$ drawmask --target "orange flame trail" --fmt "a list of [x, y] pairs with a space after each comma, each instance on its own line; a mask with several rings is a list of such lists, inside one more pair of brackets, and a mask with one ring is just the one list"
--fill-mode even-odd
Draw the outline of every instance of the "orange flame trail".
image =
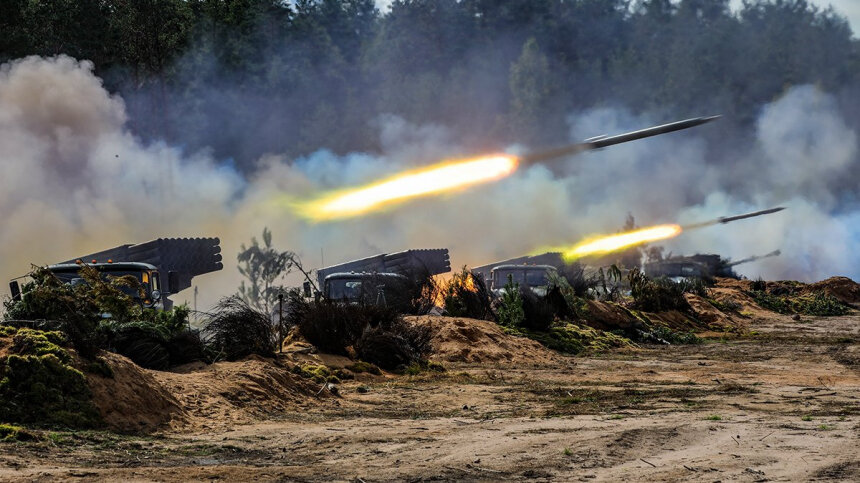
[[654, 241], [672, 238], [682, 233], [682, 226], [675, 224], [668, 224], [649, 227], [618, 234], [588, 238], [573, 246], [561, 250], [565, 260], [571, 261], [590, 255], [602, 255]]
[[501, 179], [513, 173], [518, 168], [519, 160], [516, 156], [501, 154], [465, 160], [448, 161], [410, 171], [361, 187], [335, 191], [312, 200], [297, 203], [293, 206], [298, 214], [312, 221], [325, 221], [353, 217], [382, 209], [390, 205], [413, 198], [422, 197]]

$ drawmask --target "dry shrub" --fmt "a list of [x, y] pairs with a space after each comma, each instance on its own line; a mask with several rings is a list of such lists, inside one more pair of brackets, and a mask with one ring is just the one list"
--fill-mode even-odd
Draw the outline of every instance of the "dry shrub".
[[689, 311], [691, 307], [684, 296], [685, 293], [691, 293], [705, 297], [707, 293], [703, 281], [699, 279], [685, 280], [678, 283], [666, 278], [659, 278], [651, 279], [635, 267], [628, 276], [631, 288], [631, 294], [634, 299], [636, 308], [648, 312], [661, 312], [674, 310]]
[[352, 348], [359, 358], [386, 369], [394, 369], [401, 365], [408, 365], [419, 360], [430, 352], [431, 330], [426, 327], [412, 325], [404, 321], [394, 308], [362, 304], [350, 304], [326, 300], [316, 301], [306, 301], [296, 294], [290, 298], [289, 322], [296, 325], [305, 339], [324, 352], [349, 356]]
[[297, 326], [305, 339], [324, 352], [343, 355], [349, 355], [348, 347], [353, 347], [367, 326], [389, 326], [401, 317], [393, 308], [376, 306], [371, 304], [351, 304], [328, 300], [306, 301], [296, 294], [290, 296], [289, 311], [287, 318], [288, 323]]
[[460, 273], [454, 274], [450, 281], [445, 285], [443, 291], [445, 308], [449, 315], [457, 317], [464, 317], [485, 320], [495, 320], [491, 304], [493, 298], [482, 276], [476, 275], [470, 271], [464, 266]]
[[362, 359], [388, 370], [403, 368], [422, 360], [430, 351], [430, 341], [433, 333], [429, 327], [409, 324], [401, 319], [387, 327], [381, 326], [367, 327], [355, 344], [356, 353]]
[[211, 317], [202, 334], [212, 361], [223, 360], [236, 360], [251, 354], [255, 354], [268, 357], [273, 355], [278, 343], [274, 327], [268, 314], [256, 310], [238, 296], [230, 296], [222, 299], [215, 308]]

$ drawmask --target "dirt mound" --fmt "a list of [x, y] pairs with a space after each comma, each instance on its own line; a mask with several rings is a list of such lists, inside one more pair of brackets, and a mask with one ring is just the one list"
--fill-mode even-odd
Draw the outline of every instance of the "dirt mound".
[[705, 299], [697, 295], [693, 294], [687, 293], [685, 297], [696, 319], [707, 327], [697, 327], [698, 329], [707, 328], [716, 331], [737, 330], [742, 329], [747, 325], [738, 317], [734, 317], [721, 311]]
[[433, 331], [432, 341], [433, 353], [431, 360], [439, 361], [480, 363], [493, 362], [542, 364], [553, 362], [557, 356], [537, 342], [523, 337], [514, 336], [506, 333], [496, 324], [490, 321], [462, 318], [434, 316], [412, 316], [405, 319], [410, 322], [431, 327]]
[[749, 291], [753, 290], [754, 281], [746, 279], [722, 278], [718, 277], [715, 280], [715, 287], [719, 288], [734, 289], [740, 291]]
[[619, 330], [625, 330], [633, 328], [643, 328], [643, 323], [638, 319], [629, 311], [617, 304], [592, 300], [587, 300], [586, 315], [583, 321], [587, 326], [606, 331]]
[[93, 403], [99, 411], [104, 421], [110, 428], [124, 432], [146, 432], [153, 431], [169, 423], [179, 423], [185, 420], [187, 415], [177, 400], [157, 379], [152, 376], [152, 372], [141, 368], [125, 357], [105, 351], [100, 357], [110, 369], [112, 376], [97, 375], [93, 373], [87, 373], [87, 381], [93, 396]]
[[854, 306], [860, 305], [860, 284], [847, 277], [838, 276], [829, 278], [825, 280], [804, 286], [800, 292], [804, 294], [813, 294], [823, 292], [835, 298], [841, 302], [847, 304]]
[[234, 362], [221, 362], [209, 365], [194, 363], [179, 367], [170, 372], [147, 371], [171, 393], [196, 421], [190, 421], [195, 427], [208, 428], [220, 424], [245, 423], [282, 414], [307, 405], [309, 400], [329, 397], [327, 390], [318, 395], [320, 385], [291, 372], [289, 367], [273, 359], [251, 356], [243, 360]]

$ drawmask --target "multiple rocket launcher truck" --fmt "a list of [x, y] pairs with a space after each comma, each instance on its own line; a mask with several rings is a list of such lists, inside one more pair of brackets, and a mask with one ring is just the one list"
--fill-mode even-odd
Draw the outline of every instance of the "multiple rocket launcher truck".
[[[161, 238], [144, 243], [120, 245], [116, 247], [45, 267], [62, 281], [71, 284], [84, 283], [78, 274], [82, 264], [87, 263], [105, 276], [133, 276], [140, 285], [141, 291], [130, 287], [126, 290], [128, 295], [141, 303], [144, 307], [168, 310], [174, 305], [169, 296], [191, 287], [191, 281], [196, 276], [220, 270], [223, 268], [219, 238]], [[23, 296], [20, 278], [10, 281], [10, 289], [13, 300], [20, 300]]]

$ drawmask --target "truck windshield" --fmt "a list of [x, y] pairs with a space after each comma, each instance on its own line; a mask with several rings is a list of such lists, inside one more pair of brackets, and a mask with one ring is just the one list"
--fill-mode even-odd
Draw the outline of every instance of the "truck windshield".
[[[149, 278], [149, 274], [137, 271], [115, 270], [117, 271], [102, 271], [101, 274], [103, 280], [107, 281], [111, 279], [130, 275], [141, 284], [145, 290], [145, 285]], [[76, 284], [85, 283], [81, 278], [77, 271], [71, 270], [53, 271], [56, 277], [64, 283]], [[120, 286], [119, 288], [127, 295], [133, 298], [139, 298], [140, 294], [137, 288], [128, 286]]]
[[526, 270], [526, 284], [531, 287], [544, 286], [548, 284], [548, 279], [547, 272], [542, 269], [538, 270], [535, 269], [531, 270]]
[[345, 299], [351, 301], [356, 301], [361, 299], [362, 295], [362, 280], [337, 279], [327, 281], [327, 295], [329, 299], [336, 300], [341, 300]]
[[508, 276], [511, 275], [514, 283], [531, 287], [536, 287], [548, 285], [547, 271], [543, 269], [511, 268], [512, 269], [501, 269], [494, 271], [494, 287], [499, 288], [503, 287], [508, 281]]

